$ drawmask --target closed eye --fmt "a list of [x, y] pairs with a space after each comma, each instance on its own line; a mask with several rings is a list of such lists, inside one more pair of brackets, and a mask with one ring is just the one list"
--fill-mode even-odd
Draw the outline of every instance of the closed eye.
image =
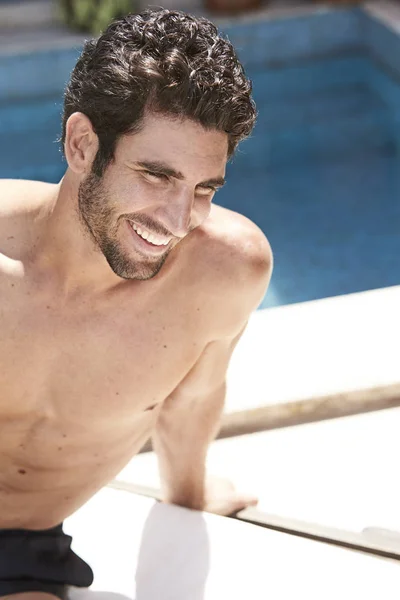
[[168, 178], [165, 174], [161, 173], [154, 172], [145, 170], [146, 171], [141, 171], [147, 175], [147, 176], [152, 177], [158, 180], [167, 180]]
[[198, 186], [197, 189], [197, 191], [201, 191], [199, 192], [204, 194], [202, 195], [207, 195], [212, 193], [216, 193], [217, 192], [219, 188], [214, 186]]

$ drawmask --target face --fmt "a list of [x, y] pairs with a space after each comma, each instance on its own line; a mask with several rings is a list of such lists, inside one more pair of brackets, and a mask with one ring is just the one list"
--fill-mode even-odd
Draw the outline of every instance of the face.
[[147, 116], [139, 133], [122, 137], [117, 144], [115, 159], [100, 179], [91, 172], [81, 183], [78, 196], [79, 217], [85, 231], [105, 257], [113, 271], [121, 278], [143, 280], [152, 278], [159, 272], [171, 250], [194, 229], [202, 224], [209, 214], [213, 197], [217, 189], [223, 185], [227, 158], [228, 142], [227, 134], [214, 130], [207, 131], [200, 125], [187, 120], [173, 120], [159, 116]]

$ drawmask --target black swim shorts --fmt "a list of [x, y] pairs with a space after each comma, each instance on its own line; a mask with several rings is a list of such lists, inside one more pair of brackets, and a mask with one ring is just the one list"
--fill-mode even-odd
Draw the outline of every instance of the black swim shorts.
[[54, 594], [62, 600], [66, 600], [68, 586], [89, 587], [93, 582], [93, 573], [91, 568], [70, 549], [72, 537], [63, 533], [63, 524], [51, 529], [38, 531], [19, 529], [0, 529], [0, 597], [15, 593], [39, 591]]

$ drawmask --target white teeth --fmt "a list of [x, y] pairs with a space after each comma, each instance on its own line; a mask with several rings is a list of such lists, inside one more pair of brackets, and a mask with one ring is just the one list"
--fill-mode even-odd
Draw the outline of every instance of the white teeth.
[[137, 226], [133, 223], [131, 223], [132, 228], [136, 231], [137, 234], [154, 245], [167, 245], [169, 242], [169, 240], [165, 241], [163, 241], [155, 236], [151, 233], [145, 230], [143, 230]]

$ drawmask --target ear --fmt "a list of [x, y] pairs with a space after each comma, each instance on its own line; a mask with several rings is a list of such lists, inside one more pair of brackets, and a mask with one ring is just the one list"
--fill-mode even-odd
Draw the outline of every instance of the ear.
[[79, 112], [71, 114], [66, 124], [65, 155], [69, 167], [74, 173], [83, 175], [89, 173], [91, 167], [99, 146], [98, 137], [94, 131], [91, 121], [87, 116]]

